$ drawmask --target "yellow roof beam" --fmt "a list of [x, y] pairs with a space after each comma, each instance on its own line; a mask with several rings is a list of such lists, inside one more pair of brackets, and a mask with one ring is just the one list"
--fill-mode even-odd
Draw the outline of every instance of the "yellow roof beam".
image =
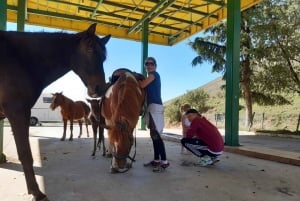
[[[146, 18], [149, 22], [148, 31], [149, 43], [164, 45], [173, 45], [181, 41], [214, 25], [227, 17], [226, 1], [216, 0], [174, 0], [168, 1], [146, 0], [87, 0], [83, 1], [73, 0], [50, 0], [46, 1], [36, 0], [27, 0], [27, 6], [25, 23], [28, 24], [74, 31], [78, 32], [86, 29], [92, 23], [98, 23], [97, 34], [102, 35], [110, 34], [114, 37], [119, 38], [137, 41], [141, 41], [142, 36], [141, 25]], [[8, 8], [7, 14], [8, 14], [7, 20], [13, 22], [17, 22], [18, 0], [7, 0]], [[262, 0], [241, 0], [241, 10], [244, 10], [260, 2]]]

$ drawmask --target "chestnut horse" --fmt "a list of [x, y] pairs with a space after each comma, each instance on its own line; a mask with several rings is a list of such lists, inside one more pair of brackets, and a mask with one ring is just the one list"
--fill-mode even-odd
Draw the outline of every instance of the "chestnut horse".
[[107, 88], [103, 67], [103, 63], [106, 58], [106, 44], [110, 38], [110, 35], [100, 38], [95, 34], [96, 24], [92, 24], [87, 30], [77, 33], [64, 33], [60, 32], [56, 33], [39, 32], [35, 33], [0, 31], [0, 119], [7, 117], [11, 125], [16, 145], [19, 160], [20, 160], [24, 171], [28, 193], [33, 195], [35, 200], [40, 201], [44, 201], [48, 200], [47, 196], [41, 191], [36, 180], [33, 165], [33, 160], [29, 140], [29, 128], [31, 109], [41, 94], [42, 90], [47, 86], [70, 71], [74, 71], [81, 79], [87, 88], [89, 96], [94, 97], [102, 96]]
[[66, 137], [67, 122], [70, 121], [70, 132], [71, 132], [69, 140], [72, 141], [73, 139], [73, 120], [77, 120], [79, 124], [80, 132], [78, 138], [80, 138], [82, 134], [82, 119], [86, 120], [85, 121], [86, 129], [87, 133], [87, 137], [89, 137], [88, 125], [88, 121], [90, 112], [90, 108], [85, 102], [81, 101], [75, 101], [75, 102], [69, 98], [65, 96], [64, 96], [61, 91], [60, 93], [56, 93], [52, 94], [52, 102], [50, 106], [51, 109], [54, 110], [58, 107], [62, 108], [61, 109], [61, 113], [63, 121], [64, 126], [63, 131], [63, 135], [60, 141], [64, 141]]
[[131, 168], [131, 163], [127, 163], [127, 159], [135, 160], [129, 156], [131, 148], [133, 144], [134, 140], [133, 136], [133, 132], [135, 128], [142, 110], [144, 104], [146, 93], [144, 89], [140, 88], [139, 83], [137, 77], [142, 77], [144, 80], [144, 75], [133, 73], [126, 69], [121, 69], [116, 71], [115, 71], [113, 75], [117, 75], [118, 79], [110, 86], [102, 99], [101, 105], [101, 114], [105, 120], [105, 126], [108, 130], [109, 143], [112, 149], [112, 155], [113, 155], [111, 167], [111, 173], [124, 172]]

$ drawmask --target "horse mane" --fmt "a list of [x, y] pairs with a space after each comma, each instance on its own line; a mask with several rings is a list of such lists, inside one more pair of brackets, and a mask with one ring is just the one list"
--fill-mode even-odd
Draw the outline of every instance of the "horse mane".
[[[115, 109], [114, 118], [113, 118], [116, 122], [120, 121], [121, 122], [126, 122], [129, 126], [129, 127], [133, 128], [136, 126], [137, 122], [138, 119], [134, 119], [131, 117], [138, 117], [140, 113], [140, 111], [135, 109], [140, 107], [143, 105], [139, 105], [139, 101], [138, 97], [144, 97], [143, 90], [139, 86], [138, 82], [136, 81], [134, 76], [133, 75], [131, 80], [130, 75], [126, 75], [126, 73], [130, 73], [131, 72], [127, 72], [123, 74], [122, 74], [116, 83], [114, 87], [118, 87], [118, 98], [117, 105], [115, 105]], [[132, 97], [136, 97], [137, 98], [132, 98]], [[118, 117], [118, 119], [115, 118]]]

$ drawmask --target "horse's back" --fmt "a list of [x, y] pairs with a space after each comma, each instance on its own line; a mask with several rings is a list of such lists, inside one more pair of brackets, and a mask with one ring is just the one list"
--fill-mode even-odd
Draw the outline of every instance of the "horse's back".
[[82, 117], [82, 116], [86, 117], [89, 116], [91, 110], [88, 104], [83, 101], [75, 101], [74, 103], [75, 109], [74, 107], [75, 111], [78, 111], [79, 113], [78, 115]]

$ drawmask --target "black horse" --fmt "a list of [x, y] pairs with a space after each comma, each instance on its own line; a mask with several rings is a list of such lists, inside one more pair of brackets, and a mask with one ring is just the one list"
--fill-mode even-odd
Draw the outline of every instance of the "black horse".
[[41, 192], [37, 183], [33, 167], [33, 159], [29, 142], [29, 126], [31, 109], [44, 88], [68, 72], [72, 70], [79, 76], [87, 88], [89, 96], [94, 97], [102, 96], [106, 88], [105, 77], [103, 67], [103, 63], [106, 58], [106, 44], [110, 38], [110, 35], [100, 38], [95, 34], [96, 24], [92, 24], [87, 30], [76, 34], [64, 33], [49, 33], [43, 32], [39, 33], [11, 32], [0, 31], [0, 120], [7, 117], [12, 128], [19, 158], [22, 164], [25, 175], [27, 185], [28, 193], [33, 195], [35, 200], [48, 200], [47, 196]]

